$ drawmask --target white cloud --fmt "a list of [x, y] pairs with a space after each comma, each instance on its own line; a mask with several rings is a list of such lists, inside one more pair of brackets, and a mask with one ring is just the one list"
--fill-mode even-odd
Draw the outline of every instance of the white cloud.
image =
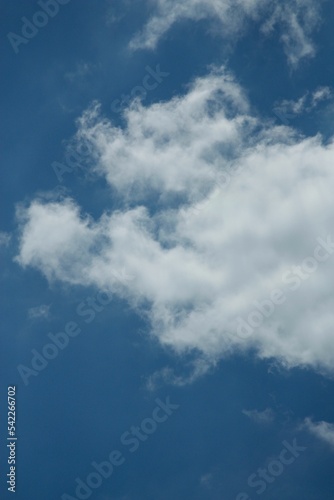
[[[89, 140], [97, 155], [96, 171], [106, 179], [124, 201], [123, 209], [110, 213], [107, 206], [103, 216], [95, 221], [83, 214], [73, 201], [66, 199], [58, 203], [36, 200], [20, 212], [22, 229], [18, 263], [38, 269], [49, 279], [57, 279], [70, 284], [94, 285], [101, 288], [112, 286], [151, 322], [152, 335], [179, 353], [199, 352], [198, 357], [213, 363], [235, 351], [253, 351], [262, 359], [275, 359], [285, 367], [304, 366], [323, 371], [332, 371], [334, 352], [334, 298], [333, 294], [334, 266], [331, 248], [316, 261], [316, 272], [306, 271], [293, 266], [310, 266], [310, 258], [319, 248], [317, 238], [331, 234], [334, 226], [332, 199], [334, 184], [334, 144], [323, 144], [321, 137], [302, 138], [286, 127], [277, 127], [252, 116], [242, 91], [232, 77], [220, 70], [196, 81], [185, 96], [145, 108], [137, 102], [125, 114], [126, 124], [122, 130], [99, 116], [96, 108], [87, 112], [80, 122], [78, 140]], [[281, 289], [286, 300], [256, 328], [244, 340], [237, 335], [240, 318], [246, 319], [255, 308], [254, 301], [266, 301], [274, 289]], [[118, 282], [115, 276], [121, 268], [134, 278], [130, 281]], [[217, 185], [215, 180], [228, 173], [228, 186]]]
[[168, 367], [163, 368], [163, 369], [153, 373], [150, 377], [149, 375], [146, 385], [147, 389], [152, 391], [157, 389], [160, 385], [164, 385], [168, 384], [180, 387], [191, 384], [192, 383], [199, 378], [208, 373], [213, 366], [212, 363], [205, 359], [199, 357], [191, 362], [190, 367], [190, 374], [176, 374], [174, 370]]
[[297, 115], [300, 115], [304, 113], [309, 113], [319, 106], [321, 102], [331, 100], [333, 99], [333, 93], [330, 87], [324, 86], [326, 87], [319, 87], [312, 92], [307, 92], [297, 100], [283, 100], [275, 104], [274, 112], [284, 121]]
[[42, 305], [34, 307], [33, 307], [28, 310], [28, 317], [31, 319], [37, 319], [44, 318], [48, 318], [50, 309], [50, 305]]
[[73, 70], [66, 73], [65, 72], [64, 78], [70, 82], [71, 83], [78, 82], [82, 82], [82, 80], [86, 78], [89, 74], [91, 74], [94, 68], [93, 65], [90, 64], [86, 62], [82, 61], [78, 62]]
[[333, 98], [333, 93], [331, 88], [327, 86], [323, 87], [320, 87], [313, 92], [312, 97], [312, 104], [311, 104], [313, 108], [315, 107], [321, 102], [325, 100], [328, 100]]
[[278, 26], [281, 33], [281, 39], [287, 59], [292, 67], [296, 67], [302, 58], [314, 57], [316, 50], [311, 37], [313, 32], [319, 23], [319, 9], [320, 3], [313, 0], [287, 0], [278, 2], [270, 2], [274, 7], [273, 13], [265, 22], [262, 27], [263, 33], [268, 35], [273, 32], [274, 28]]
[[274, 413], [272, 409], [270, 408], [266, 408], [265, 410], [261, 411], [255, 409], [253, 410], [243, 410], [242, 413], [249, 418], [255, 422], [261, 424], [266, 424], [272, 422], [274, 419]]
[[8, 246], [9, 243], [11, 238], [10, 234], [6, 233], [7, 232], [0, 231], [0, 247], [3, 246]]
[[109, 122], [98, 119], [98, 106], [93, 107], [85, 113], [82, 120], [78, 138], [92, 143], [98, 153], [99, 159], [95, 169], [98, 173], [106, 175], [108, 182], [130, 199], [146, 198], [149, 190], [162, 193], [160, 198], [165, 198], [167, 194], [174, 196], [187, 193], [189, 197], [198, 197], [199, 192], [208, 191], [214, 181], [213, 176], [217, 171], [217, 151], [228, 158], [239, 149], [247, 137], [243, 130], [251, 131], [251, 125], [256, 125], [256, 120], [247, 115], [248, 103], [241, 88], [236, 84], [232, 76], [222, 69], [214, 69], [208, 78], [196, 80], [188, 94], [183, 97], [177, 97], [166, 103], [153, 105], [145, 109], [137, 100], [126, 112], [127, 128], [123, 130], [116, 128]]
[[188, 0], [179, 3], [174, 0], [153, 0], [152, 4], [155, 8], [143, 31], [133, 39], [130, 46], [134, 49], [143, 48], [153, 49], [164, 34], [176, 23], [186, 20], [198, 21], [204, 19], [210, 19], [216, 28], [215, 32], [226, 38], [238, 38], [243, 35], [246, 30], [245, 25], [251, 21], [257, 21], [262, 24], [261, 31], [267, 36], [278, 29], [288, 61], [292, 66], [296, 66], [300, 60], [306, 57], [312, 57], [316, 52], [311, 38], [312, 34], [319, 22], [319, 2], [312, 0]]
[[212, 486], [213, 480], [213, 475], [212, 473], [208, 473], [206, 474], [205, 474], [200, 477], [200, 481], [201, 485], [207, 488], [209, 488]]
[[313, 422], [310, 418], [306, 418], [304, 424], [309, 431], [318, 438], [325, 442], [334, 448], [334, 424], [323, 421], [317, 422]]

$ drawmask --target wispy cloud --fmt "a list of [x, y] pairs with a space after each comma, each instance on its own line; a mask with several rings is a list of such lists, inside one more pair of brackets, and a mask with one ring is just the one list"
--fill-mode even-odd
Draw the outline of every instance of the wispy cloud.
[[272, 2], [273, 10], [262, 26], [262, 32], [266, 35], [271, 35], [276, 29], [280, 33], [280, 37], [288, 61], [291, 67], [295, 68], [302, 59], [313, 57], [316, 52], [316, 48], [312, 40], [312, 35], [319, 24], [320, 20], [320, 15], [319, 11], [320, 3], [314, 0], [286, 0], [282, 1]]
[[267, 424], [273, 421], [275, 417], [274, 411], [270, 408], [266, 408], [265, 410], [261, 411], [255, 409], [253, 410], [242, 410], [242, 413], [249, 418], [255, 422], [259, 424]]
[[170, 0], [155, 0], [151, 3], [155, 7], [143, 31], [132, 40], [131, 45], [132, 49], [145, 48], [154, 49], [159, 41], [173, 25], [184, 20], [198, 21], [204, 19], [210, 19], [215, 27], [214, 33], [233, 40], [240, 38], [247, 31], [247, 24], [254, 22], [258, 23], [263, 34], [269, 36], [277, 30], [289, 63], [293, 67], [297, 66], [300, 60], [314, 56], [316, 50], [311, 37], [319, 22], [319, 2], [312, 0], [255, 0], [251, 1], [245, 0], [185, 0], [181, 3]]
[[50, 305], [41, 305], [39, 306], [30, 308], [28, 311], [28, 315], [29, 319], [34, 319], [32, 320], [39, 319], [45, 319], [49, 317], [50, 307]]
[[0, 247], [3, 246], [8, 246], [11, 239], [11, 235], [5, 232], [0, 231]]
[[64, 78], [70, 82], [71, 83], [79, 82], [83, 80], [87, 75], [91, 74], [94, 68], [92, 64], [85, 62], [82, 61], [77, 63], [74, 69], [65, 73]]
[[205, 474], [200, 477], [200, 481], [201, 485], [207, 488], [210, 488], [213, 482], [213, 475], [212, 473], [209, 473]]
[[163, 385], [172, 385], [182, 387], [190, 384], [204, 375], [207, 374], [210, 369], [212, 369], [212, 361], [199, 358], [194, 360], [189, 366], [189, 373], [176, 374], [173, 368], [167, 367], [152, 374], [148, 379], [146, 383], [146, 388], [151, 391], [153, 391]]
[[273, 110], [276, 115], [281, 119], [283, 123], [288, 124], [290, 119], [292, 119], [297, 116], [306, 113], [310, 113], [318, 107], [322, 102], [327, 101], [333, 101], [333, 92], [331, 88], [327, 86], [324, 87], [319, 87], [312, 92], [307, 92], [298, 99], [296, 100], [283, 100], [279, 102], [276, 102]]
[[304, 422], [305, 427], [315, 436], [328, 444], [334, 449], [334, 423], [329, 423], [325, 421], [315, 422], [311, 418], [306, 418]]

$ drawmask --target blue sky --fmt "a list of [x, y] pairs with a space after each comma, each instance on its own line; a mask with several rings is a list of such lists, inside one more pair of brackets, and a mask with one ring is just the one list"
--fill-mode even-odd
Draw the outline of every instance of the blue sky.
[[333, 5], [327, 0], [267, 0], [105, 1], [29, 2], [4, 5], [1, 25], [3, 170], [0, 239], [2, 291], [1, 379], [1, 499], [13, 496], [7, 489], [7, 386], [16, 385], [17, 414], [16, 499], [175, 500], [252, 500], [257, 499], [332, 500], [334, 455], [333, 314], [334, 241], [332, 208], [334, 149]]

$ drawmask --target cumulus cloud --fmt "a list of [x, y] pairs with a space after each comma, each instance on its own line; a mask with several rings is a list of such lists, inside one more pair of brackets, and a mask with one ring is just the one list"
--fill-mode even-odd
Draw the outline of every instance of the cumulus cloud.
[[[288, 127], [276, 126], [252, 115], [243, 91], [230, 75], [221, 68], [196, 81], [184, 95], [167, 102], [144, 107], [137, 101], [125, 113], [125, 125], [121, 129], [100, 116], [96, 106], [86, 112], [80, 121], [77, 140], [88, 140], [96, 158], [95, 172], [105, 178], [123, 201], [123, 207], [112, 213], [107, 207], [100, 219], [94, 220], [68, 198], [56, 203], [37, 199], [19, 211], [21, 228], [20, 247], [17, 261], [23, 266], [31, 266], [42, 272], [48, 279], [86, 286], [112, 287], [150, 322], [152, 335], [178, 353], [196, 353], [203, 362], [198, 369], [236, 352], [254, 352], [260, 359], [274, 359], [286, 367], [301, 366], [329, 372], [333, 370], [334, 336], [333, 287], [334, 265], [332, 192], [334, 187], [334, 142], [324, 143], [320, 136], [305, 138], [297, 135]], [[120, 282], [115, 276], [122, 268], [134, 279]], [[164, 375], [178, 382], [168, 371]]]
[[334, 424], [323, 421], [317, 422], [313, 422], [311, 418], [307, 418], [304, 423], [306, 428], [315, 436], [328, 444], [334, 449]]
[[181, 21], [187, 20], [198, 21], [205, 19], [210, 19], [216, 27], [215, 32], [231, 39], [240, 37], [245, 31], [245, 26], [251, 21], [256, 21], [260, 23], [262, 33], [269, 35], [277, 29], [280, 34], [280, 38], [289, 63], [293, 66], [297, 65], [301, 59], [315, 55], [315, 49], [311, 36], [319, 22], [319, 3], [314, 0], [188, 0], [179, 3], [174, 0], [154, 0], [152, 3], [155, 8], [143, 31], [132, 40], [131, 45], [132, 49], [145, 48], [154, 49], [161, 38], [172, 26]]
[[112, 123], [98, 119], [98, 106], [93, 106], [85, 113], [80, 121], [78, 140], [88, 141], [96, 149], [98, 160], [95, 167], [95, 171], [106, 176], [108, 182], [130, 200], [147, 198], [148, 193], [161, 193], [161, 197], [186, 195], [190, 198], [198, 197], [201, 192], [210, 190], [214, 180], [214, 174], [218, 172], [223, 158], [229, 161], [249, 138], [249, 133], [256, 124], [256, 120], [248, 115], [249, 106], [243, 91], [236, 83], [231, 75], [220, 68], [214, 70], [207, 78], [195, 80], [188, 94], [182, 97], [176, 97], [168, 102], [155, 104], [146, 108], [138, 101], [134, 101], [125, 114], [127, 126], [124, 130], [114, 127]]

